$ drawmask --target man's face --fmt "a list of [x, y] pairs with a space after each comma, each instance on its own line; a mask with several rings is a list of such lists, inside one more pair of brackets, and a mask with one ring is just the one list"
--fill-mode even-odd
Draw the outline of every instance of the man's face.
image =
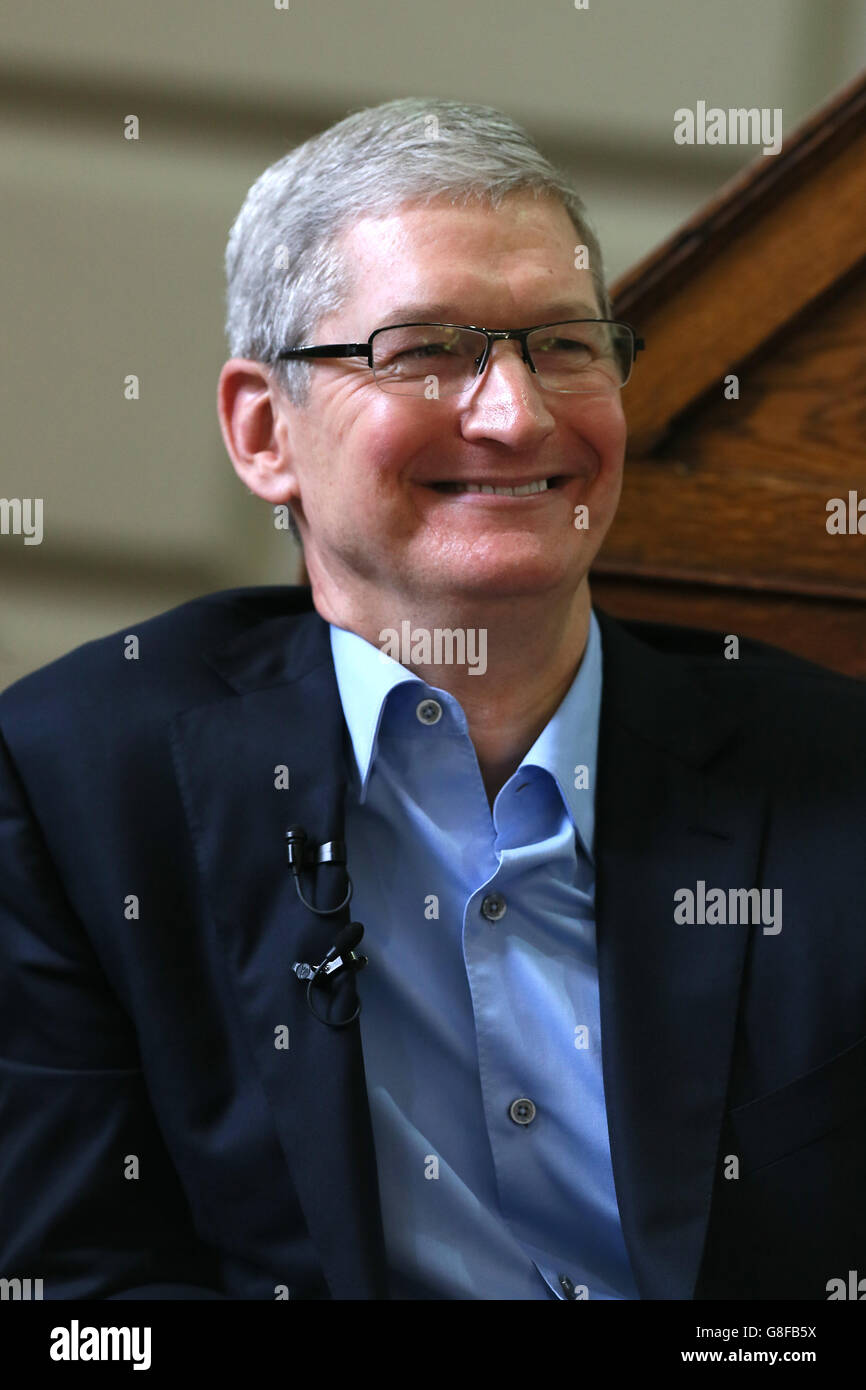
[[[495, 342], [486, 371], [467, 394], [434, 399], [384, 393], [362, 359], [328, 359], [315, 364], [306, 408], [283, 407], [291, 438], [289, 498], [304, 521], [305, 557], [314, 592], [375, 601], [393, 612], [430, 600], [573, 594], [587, 571], [613, 518], [620, 492], [626, 431], [619, 391], [566, 395], [541, 389], [523, 361], [518, 341]], [[589, 271], [573, 267], [578, 235], [560, 203], [513, 196], [500, 208], [408, 204], [389, 216], [359, 219], [343, 236], [341, 246], [355, 280], [344, 307], [319, 322], [313, 342], [363, 342], [376, 327], [399, 321], [447, 322], [516, 329], [569, 318], [601, 316]], [[558, 480], [544, 492], [518, 497], [440, 490], [434, 485], [453, 481], [514, 487], [540, 479]], [[588, 507], [588, 529], [575, 528], [575, 506]]]

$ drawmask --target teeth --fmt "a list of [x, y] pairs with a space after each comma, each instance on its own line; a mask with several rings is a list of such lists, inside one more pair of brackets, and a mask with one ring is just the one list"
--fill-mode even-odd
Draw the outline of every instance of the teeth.
[[545, 478], [519, 487], [494, 487], [490, 485], [479, 485], [464, 483], [457, 483], [452, 485], [453, 491], [509, 496], [524, 496], [541, 492], [548, 490], [548, 482]]

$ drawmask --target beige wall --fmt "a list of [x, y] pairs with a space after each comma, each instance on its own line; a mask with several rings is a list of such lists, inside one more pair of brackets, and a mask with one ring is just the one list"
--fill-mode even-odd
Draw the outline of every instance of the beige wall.
[[[858, 0], [724, 0], [591, 0], [585, 12], [568, 0], [289, 0], [288, 10], [275, 10], [273, 0], [69, 0], [61, 6], [19, 6], [6, 22], [0, 58], [3, 330], [0, 362], [3, 432], [0, 497], [43, 498], [43, 544], [25, 547], [21, 536], [0, 535], [0, 686], [91, 637], [113, 631], [210, 589], [292, 580], [297, 557], [284, 533], [274, 532], [270, 510], [237, 482], [224, 451], [214, 411], [216, 379], [224, 356], [222, 259], [227, 231], [253, 178], [290, 147], [358, 106], [411, 94], [452, 97], [498, 104], [527, 125], [547, 153], [572, 169], [601, 233], [611, 275], [622, 271], [661, 240], [756, 153], [745, 147], [676, 147], [672, 113], [701, 99], [720, 106], [781, 107], [788, 130], [866, 63], [866, 13]], [[123, 139], [123, 118], [133, 112], [142, 124], [138, 142]], [[140, 377], [141, 398], [128, 402], [122, 386], [128, 372]]]

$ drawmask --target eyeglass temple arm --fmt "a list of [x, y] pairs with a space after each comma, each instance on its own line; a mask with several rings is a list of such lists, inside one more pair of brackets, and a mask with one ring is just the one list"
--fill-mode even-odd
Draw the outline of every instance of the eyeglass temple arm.
[[350, 343], [342, 344], [322, 345], [283, 350], [278, 355], [278, 360], [313, 357], [340, 357], [363, 356], [369, 360], [371, 351], [369, 343]]
[[633, 349], [634, 357], [640, 351], [645, 349], [645, 341], [643, 337], [638, 335], [636, 328], [632, 325], [623, 320], [610, 320], [607, 322], [618, 323], [630, 329], [633, 339]]

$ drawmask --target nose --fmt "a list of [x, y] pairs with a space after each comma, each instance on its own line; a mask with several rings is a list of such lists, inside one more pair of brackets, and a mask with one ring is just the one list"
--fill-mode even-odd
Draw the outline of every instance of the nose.
[[536, 377], [524, 361], [519, 341], [499, 340], [493, 342], [485, 370], [462, 399], [462, 434], [468, 439], [491, 438], [515, 448], [524, 449], [538, 443], [555, 428], [555, 422], [545, 402]]

